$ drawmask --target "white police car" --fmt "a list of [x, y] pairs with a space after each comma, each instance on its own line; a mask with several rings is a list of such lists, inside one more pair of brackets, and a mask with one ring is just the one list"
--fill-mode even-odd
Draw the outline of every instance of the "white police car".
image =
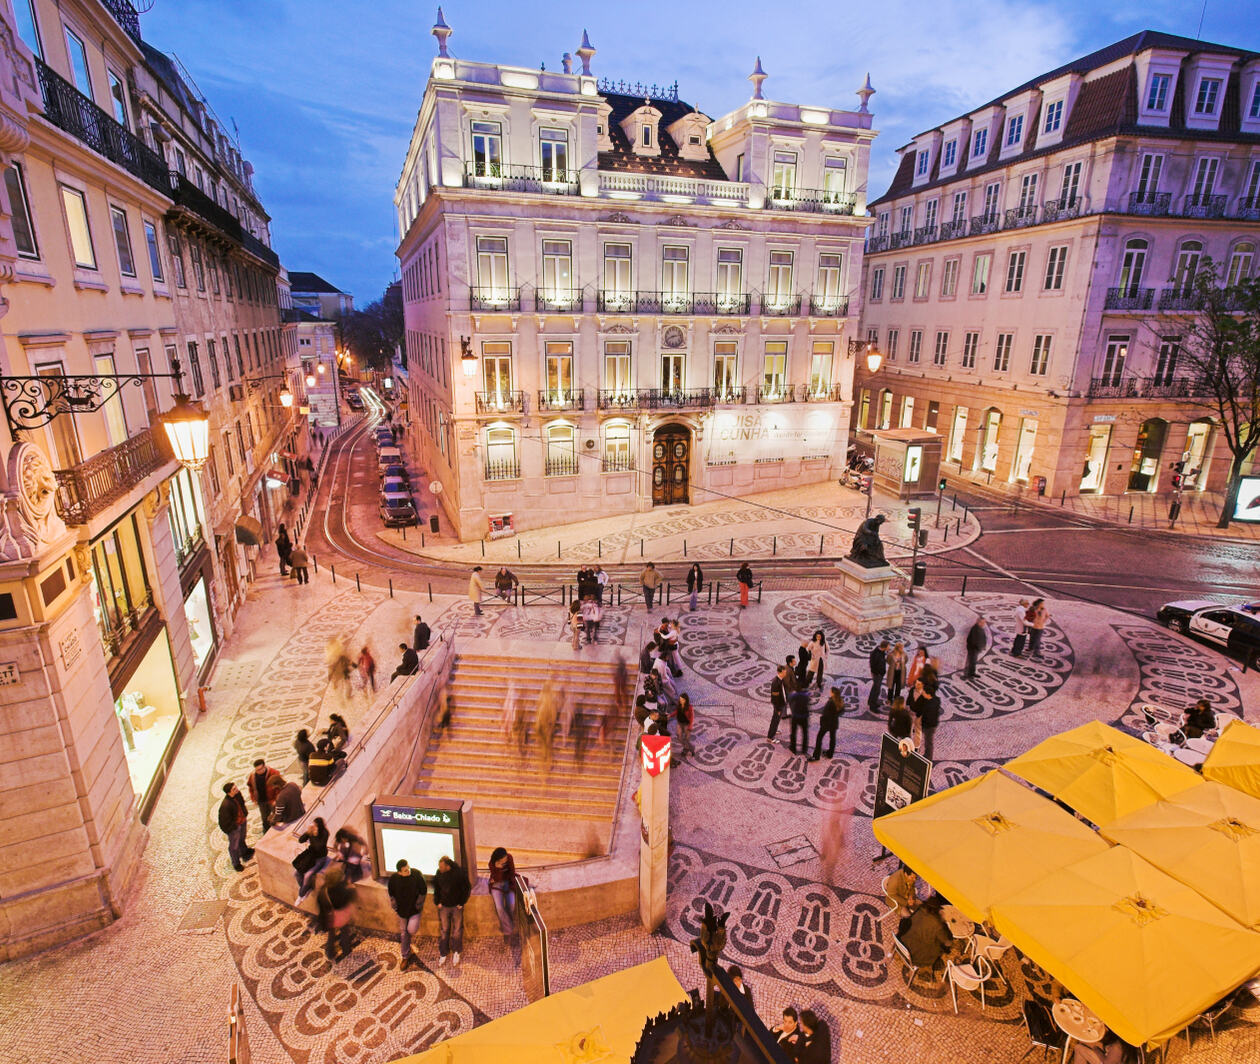
[[1157, 619], [1172, 630], [1200, 638], [1228, 650], [1247, 656], [1260, 653], [1260, 601], [1231, 605], [1203, 600], [1187, 600], [1168, 603], [1158, 610]]

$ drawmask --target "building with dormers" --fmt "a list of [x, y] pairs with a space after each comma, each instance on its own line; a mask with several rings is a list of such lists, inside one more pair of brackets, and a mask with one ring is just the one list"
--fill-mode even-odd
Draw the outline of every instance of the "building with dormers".
[[408, 353], [409, 445], [428, 476], [445, 486], [437, 500], [461, 538], [481, 538], [505, 512], [522, 529], [826, 480], [842, 465], [848, 425], [870, 142], [869, 81], [854, 111], [773, 102], [765, 97], [759, 60], [750, 101], [723, 117], [711, 119], [680, 100], [676, 89], [600, 81], [590, 70], [595, 51], [587, 40], [553, 72], [466, 61], [448, 54], [449, 28], [438, 15], [438, 47], [396, 192]]
[[1229, 282], [1254, 275], [1260, 232], [1260, 54], [1147, 30], [1072, 62], [919, 136], [900, 150], [901, 163], [890, 188], [873, 203], [865, 266], [862, 333], [886, 355], [877, 374], [858, 366], [858, 429], [910, 427], [941, 433], [946, 469], [990, 480], [1069, 494], [1170, 491], [1174, 462], [1185, 461], [1187, 490], [1223, 490], [1231, 458], [1208, 411], [1193, 401], [1195, 383], [1177, 360], [1193, 278], [1209, 256]]

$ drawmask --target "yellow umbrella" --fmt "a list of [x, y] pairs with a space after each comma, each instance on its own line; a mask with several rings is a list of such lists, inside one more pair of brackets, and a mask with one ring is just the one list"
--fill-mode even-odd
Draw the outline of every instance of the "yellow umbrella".
[[1133, 850], [1159, 869], [1200, 893], [1246, 927], [1260, 927], [1260, 799], [1214, 782], [1204, 782], [1169, 799], [1138, 810], [1102, 828], [1104, 836]]
[[874, 836], [972, 920], [983, 921], [994, 902], [1017, 891], [1058, 868], [1109, 847], [1096, 833], [1048, 800], [995, 770], [919, 801], [874, 820]]
[[1260, 798], [1260, 729], [1236, 718], [1226, 726], [1208, 754], [1202, 766], [1202, 774], [1207, 779], [1214, 780], [1242, 792]]
[[1168, 1040], [1205, 1009], [1235, 989], [1260, 969], [1260, 935], [1242, 926], [1190, 888], [1168, 876], [1125, 847], [1118, 846], [1061, 869], [993, 907], [993, 924], [1023, 953], [1055, 977], [1125, 1041], [1137, 1045]]
[[1063, 801], [1095, 824], [1099, 826], [1202, 782], [1196, 771], [1146, 743], [1096, 720], [1049, 738], [1006, 764], [1006, 769]]

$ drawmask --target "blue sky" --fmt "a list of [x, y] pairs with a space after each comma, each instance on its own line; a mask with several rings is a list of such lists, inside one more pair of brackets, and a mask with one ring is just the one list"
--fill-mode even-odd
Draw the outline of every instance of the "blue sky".
[[[800, 0], [788, 5], [749, 0], [591, 4], [554, 0], [546, 4], [457, 0], [444, 6], [453, 52], [462, 58], [559, 69], [561, 53], [575, 50], [586, 27], [597, 50], [592, 69], [600, 76], [665, 83], [678, 79], [681, 97], [715, 117], [741, 105], [751, 95], [747, 76], [758, 53], [768, 74], [766, 96], [787, 101], [855, 108], [855, 92], [868, 69], [877, 92], [871, 103], [878, 131], [869, 175], [872, 197], [886, 189], [896, 165], [895, 150], [917, 133], [1070, 59], [1145, 28], [1196, 36], [1203, 0], [891, 0], [861, 5], [830, 0]], [[157, 0], [141, 20], [145, 40], [180, 57], [220, 118], [239, 125], [242, 150], [256, 168], [256, 187], [272, 218], [273, 242], [287, 268], [315, 270], [365, 304], [394, 277], [396, 236], [392, 196], [435, 48], [430, 32], [436, 8], [406, 0]], [[1207, 0], [1201, 38], [1260, 51], [1260, 4], [1255, 0]]]

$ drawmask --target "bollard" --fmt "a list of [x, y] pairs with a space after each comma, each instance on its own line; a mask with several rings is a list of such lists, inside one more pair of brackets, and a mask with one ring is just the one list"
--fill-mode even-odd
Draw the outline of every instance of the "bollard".
[[956, 536], [960, 535], [961, 523], [961, 519], [956, 519], [956, 527], [955, 532]]
[[720, 582], [716, 582], [716, 586], [711, 584], [711, 586], [714, 590], [714, 604], [720, 604]]
[[759, 581], [757, 585], [757, 601], [759, 605], [762, 600], [762, 582]]
[[622, 585], [619, 583], [617, 586], [617, 605], [620, 606], [622, 599]]
[[1131, 504], [1128, 519], [1128, 523], [1132, 523], [1133, 516], [1134, 512], [1134, 506]]
[[317, 557], [312, 554], [312, 561], [315, 573], [318, 574], [318, 566]]
[[561, 545], [560, 541], [557, 541], [557, 559], [560, 560], [561, 556]]
[[710, 583], [707, 588], [707, 603], [712, 605], [713, 601], [713, 582]]
[[355, 576], [356, 584], [356, 590], [361, 592], [360, 576], [357, 571]]
[[819, 553], [820, 557], [823, 554], [825, 534], [820, 534], [820, 538]]
[[951, 508], [951, 512], [957, 509], [957, 496], [956, 491], [953, 496], [953, 499]]
[[481, 541], [481, 555], [483, 559], [485, 556], [485, 542], [484, 537]]
[[963, 579], [961, 593], [961, 597], [965, 597], [966, 590], [967, 586], [967, 575], [963, 575]]
[[597, 539], [597, 558], [602, 560], [602, 539]]
[[431, 584], [430, 582], [427, 586], [428, 586], [428, 595], [429, 603], [433, 603], [433, 596]]
[[772, 556], [777, 555], [777, 535], [772, 538]]
[[733, 537], [730, 540], [730, 545], [729, 556], [733, 556]]
[[393, 592], [392, 582], [392, 578], [389, 578], [389, 596], [391, 599], [394, 597]]
[[336, 585], [335, 565], [330, 565], [330, 570], [333, 584]]
[[641, 559], [644, 555], [644, 542], [642, 537], [640, 541], [641, 553]]
[[521, 543], [519, 537], [517, 540], [518, 556], [518, 560], [522, 559], [521, 558]]
[[1065, 505], [1066, 489], [1063, 489], [1061, 496], [1061, 507]]
[[665, 604], [667, 607], [670, 603], [672, 591], [672, 582], [666, 582], [665, 599]]
[[406, 530], [407, 526], [405, 524], [401, 526], [402, 538], [405, 543], [406, 540]]
[[947, 542], [948, 538], [948, 524], [947, 522], [943, 530], [944, 535], [943, 536], [943, 542]]
[[687, 543], [685, 538], [683, 541], [683, 553], [685, 559], [687, 556]]

